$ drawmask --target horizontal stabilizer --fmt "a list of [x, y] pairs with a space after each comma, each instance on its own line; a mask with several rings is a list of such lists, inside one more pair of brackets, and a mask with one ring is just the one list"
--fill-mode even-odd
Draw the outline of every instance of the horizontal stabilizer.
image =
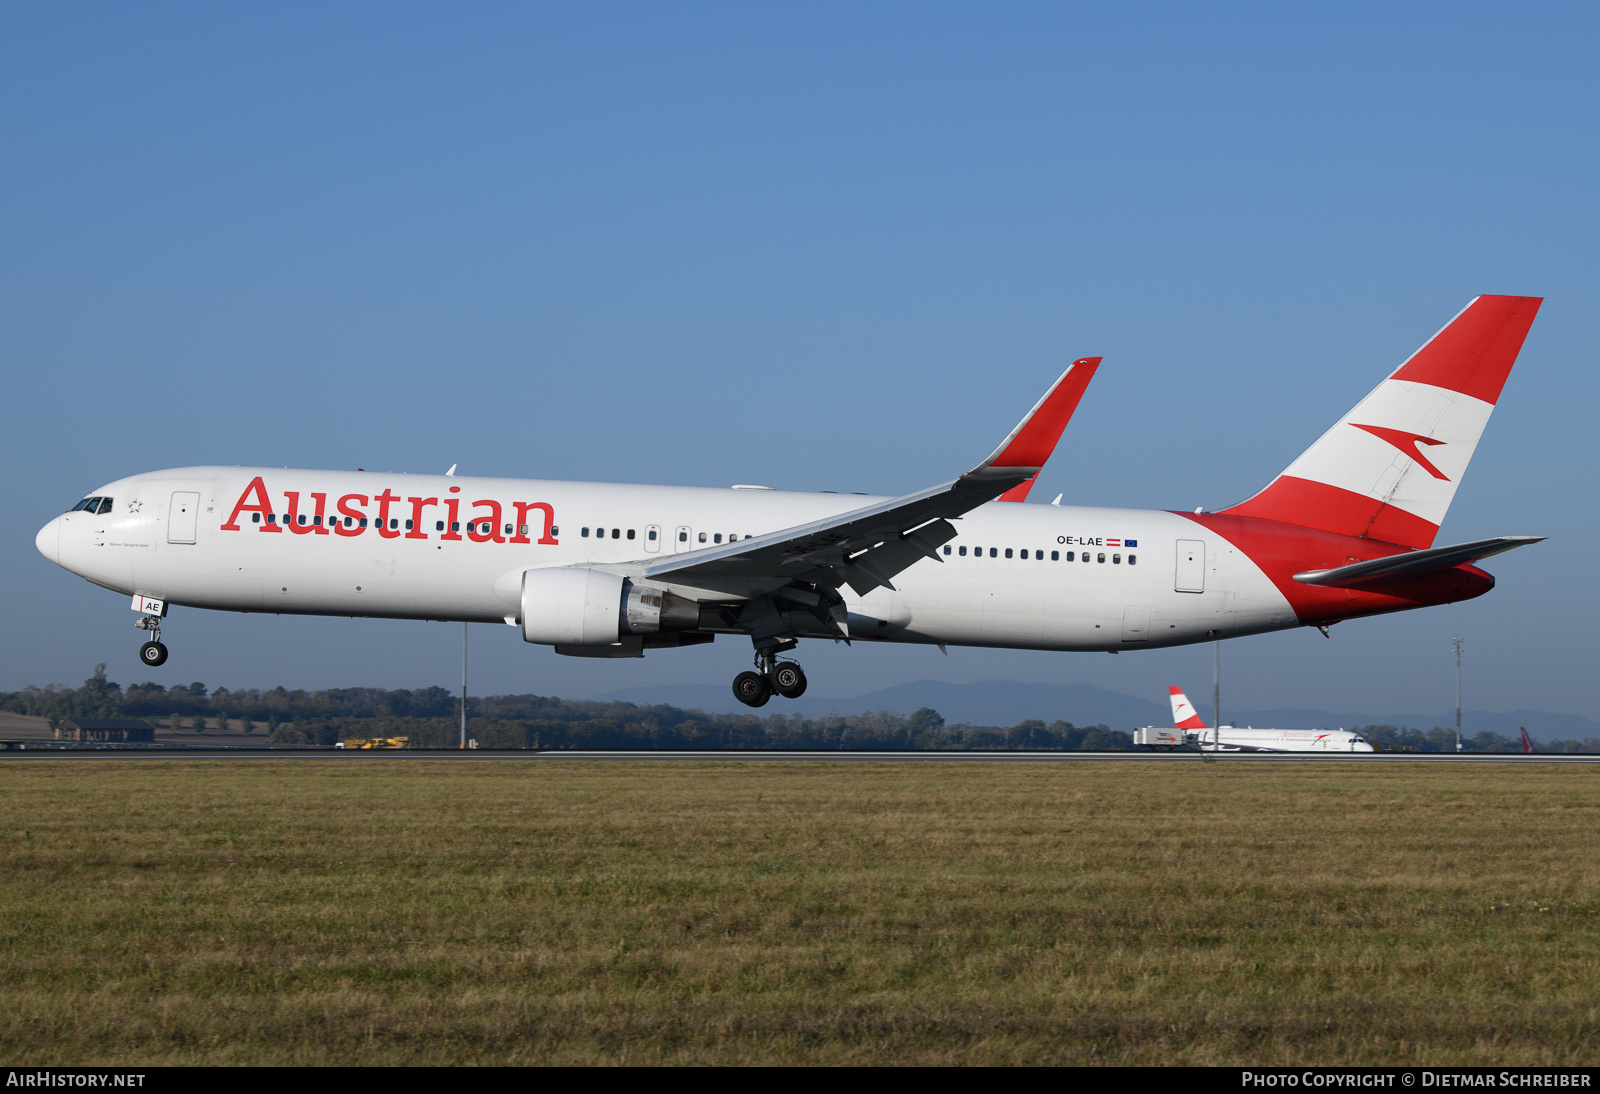
[[1420, 551], [1404, 553], [1336, 568], [1308, 571], [1294, 575], [1294, 580], [1303, 584], [1324, 587], [1347, 588], [1379, 581], [1417, 577], [1479, 560], [1532, 543], [1539, 542], [1548, 537], [1506, 536]]

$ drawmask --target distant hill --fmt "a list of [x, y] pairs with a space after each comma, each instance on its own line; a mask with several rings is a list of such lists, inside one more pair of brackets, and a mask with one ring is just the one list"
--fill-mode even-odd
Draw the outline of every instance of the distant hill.
[[[809, 694], [796, 701], [775, 700], [758, 713], [799, 713], [809, 718], [832, 713], [847, 715], [883, 710], [906, 714], [922, 707], [932, 707], [951, 723], [1009, 726], [1027, 719], [1064, 720], [1076, 725], [1102, 724], [1120, 731], [1140, 726], [1170, 724], [1170, 707], [1164, 702], [1151, 701], [1084, 684], [1048, 684], [996, 681], [961, 684], [922, 680], [850, 697], [825, 697]], [[1430, 714], [1343, 712], [1291, 708], [1245, 711], [1224, 708], [1223, 719], [1241, 725], [1281, 728], [1309, 728], [1385, 724], [1426, 729], [1454, 725], [1454, 710]], [[1463, 711], [1463, 732], [1469, 735], [1488, 730], [1516, 739], [1520, 725], [1536, 740], [1600, 738], [1600, 723], [1577, 715], [1521, 710], [1509, 712]], [[678, 684], [613, 690], [595, 698], [705, 710], [709, 713], [749, 713], [723, 685]], [[1209, 722], [1209, 695], [1190, 695]]]

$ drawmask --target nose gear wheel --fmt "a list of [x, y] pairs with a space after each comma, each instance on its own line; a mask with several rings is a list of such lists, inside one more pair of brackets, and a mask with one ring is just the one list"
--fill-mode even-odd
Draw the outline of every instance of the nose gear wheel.
[[139, 647], [139, 657], [141, 663], [149, 667], [158, 667], [164, 664], [168, 657], [168, 649], [160, 640], [160, 617], [156, 615], [143, 615], [136, 621], [135, 628], [150, 632], [151, 638]]

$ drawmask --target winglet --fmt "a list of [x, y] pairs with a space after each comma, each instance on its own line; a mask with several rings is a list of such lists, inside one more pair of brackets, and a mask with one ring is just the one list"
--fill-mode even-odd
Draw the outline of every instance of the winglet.
[[1031, 473], [1026, 481], [1006, 491], [1000, 500], [1021, 502], [1025, 498], [1039, 472], [1048, 460], [1102, 360], [1099, 356], [1075, 360], [1050, 389], [1018, 424], [989, 458], [970, 473], [975, 474], [993, 469], [1025, 470]]

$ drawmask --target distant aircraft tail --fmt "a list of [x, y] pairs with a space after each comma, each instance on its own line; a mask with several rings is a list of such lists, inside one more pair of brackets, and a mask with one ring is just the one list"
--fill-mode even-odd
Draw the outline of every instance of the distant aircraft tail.
[[1525, 727], [1519, 727], [1521, 732], [1521, 740], [1523, 753], [1528, 754], [1536, 753], [1537, 751], [1526, 730]]
[[1195, 709], [1181, 689], [1169, 686], [1169, 695], [1173, 715], [1174, 727], [1181, 729], [1202, 729], [1207, 728]]
[[1254, 497], [1223, 511], [1230, 515], [1262, 518], [1420, 549], [1431, 546], [1543, 298], [1484, 295], [1475, 300]]

